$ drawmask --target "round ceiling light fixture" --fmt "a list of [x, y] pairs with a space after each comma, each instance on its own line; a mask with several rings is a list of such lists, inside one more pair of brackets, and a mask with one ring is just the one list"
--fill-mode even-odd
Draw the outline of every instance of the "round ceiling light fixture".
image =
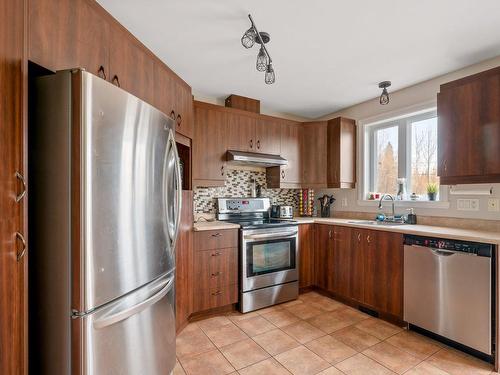
[[272, 59], [267, 50], [265, 44], [270, 41], [270, 37], [269, 33], [263, 32], [258, 31], [254, 22], [250, 14], [248, 16], [251, 23], [251, 27], [242, 35], [241, 42], [244, 47], [248, 49], [253, 47], [255, 43], [260, 44], [260, 48], [259, 52], [257, 56], [256, 67], [257, 71], [265, 72], [265, 84], [271, 84], [275, 82], [275, 74], [274, 70], [272, 66]]
[[382, 105], [386, 105], [389, 104], [390, 100], [389, 94], [387, 90], [387, 88], [391, 86], [391, 81], [383, 81], [379, 83], [378, 87], [383, 89], [379, 99], [379, 103]]

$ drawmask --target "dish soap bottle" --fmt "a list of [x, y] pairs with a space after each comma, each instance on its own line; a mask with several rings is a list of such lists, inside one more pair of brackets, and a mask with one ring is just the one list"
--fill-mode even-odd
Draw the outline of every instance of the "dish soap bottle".
[[410, 211], [407, 217], [406, 223], [409, 224], [417, 224], [417, 216], [414, 212], [414, 208], [409, 208], [408, 211]]

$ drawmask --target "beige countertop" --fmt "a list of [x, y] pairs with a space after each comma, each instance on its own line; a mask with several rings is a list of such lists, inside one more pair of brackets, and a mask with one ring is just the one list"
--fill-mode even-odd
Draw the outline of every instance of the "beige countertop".
[[237, 229], [241, 227], [237, 224], [234, 224], [221, 221], [202, 221], [198, 222], [195, 222], [193, 226], [193, 230], [196, 231], [221, 230], [230, 229]]
[[[357, 228], [385, 231], [407, 234], [454, 239], [467, 241], [488, 243], [500, 245], [500, 233], [448, 227], [444, 227], [425, 225], [408, 225], [410, 224], [392, 226], [388, 225], [374, 225], [358, 223], [353, 223], [353, 221], [364, 221], [356, 219], [334, 218], [304, 217], [293, 218], [300, 224], [310, 224], [314, 223], [332, 225], [339, 225]], [[202, 222], [194, 223], [194, 231], [237, 229], [240, 225], [220, 221]]]

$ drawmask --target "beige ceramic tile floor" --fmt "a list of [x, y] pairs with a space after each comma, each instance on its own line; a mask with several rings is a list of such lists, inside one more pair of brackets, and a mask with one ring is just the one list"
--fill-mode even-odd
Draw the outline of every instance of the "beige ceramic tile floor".
[[253, 375], [307, 375], [311, 374], [332, 375], [383, 375], [390, 374], [427, 375], [493, 375], [491, 365], [445, 346], [418, 334], [404, 330], [379, 319], [374, 318], [317, 293], [311, 292], [300, 296], [298, 300], [250, 313], [242, 314], [235, 312], [189, 324], [177, 337], [177, 364], [173, 374], [194, 374], [207, 375], [230, 374]]

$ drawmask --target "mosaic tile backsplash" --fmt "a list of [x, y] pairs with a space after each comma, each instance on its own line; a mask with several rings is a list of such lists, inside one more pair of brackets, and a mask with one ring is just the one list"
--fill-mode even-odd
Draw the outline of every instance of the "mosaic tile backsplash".
[[271, 204], [288, 205], [294, 206], [294, 210], [298, 210], [298, 203], [299, 189], [267, 189], [266, 180], [266, 175], [265, 171], [257, 171], [234, 169], [228, 169], [224, 187], [199, 187], [194, 190], [194, 213], [208, 213], [215, 214], [217, 209], [216, 198], [223, 197], [249, 197], [251, 193], [251, 182], [254, 178], [257, 184], [262, 185], [262, 197], [270, 197]]

